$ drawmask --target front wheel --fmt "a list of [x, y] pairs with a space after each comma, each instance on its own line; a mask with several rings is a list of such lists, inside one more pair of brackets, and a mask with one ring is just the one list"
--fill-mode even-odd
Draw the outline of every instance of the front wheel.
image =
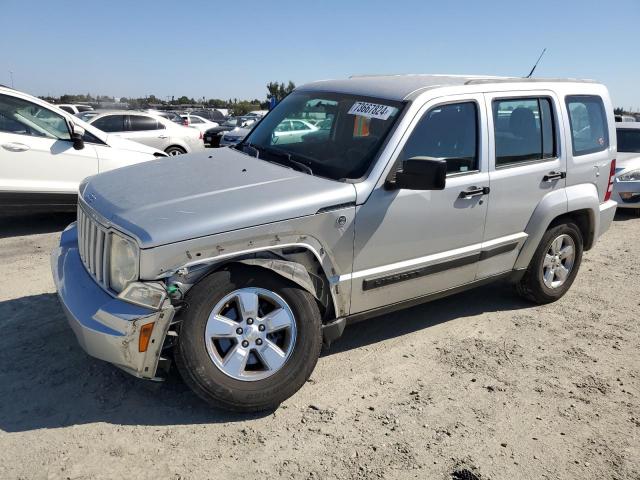
[[301, 388], [311, 374], [317, 362], [322, 344], [320, 312], [313, 296], [277, 275], [261, 269], [238, 265], [211, 274], [190, 290], [186, 299], [188, 307], [182, 318], [176, 351], [176, 363], [185, 382], [201, 397], [214, 406], [237, 411], [260, 411], [274, 408]]
[[517, 292], [523, 297], [537, 304], [543, 304], [550, 303], [559, 299], [566, 293], [572, 284], [580, 267], [583, 251], [583, 237], [578, 227], [572, 223], [553, 226], [544, 234], [525, 274], [516, 286]]

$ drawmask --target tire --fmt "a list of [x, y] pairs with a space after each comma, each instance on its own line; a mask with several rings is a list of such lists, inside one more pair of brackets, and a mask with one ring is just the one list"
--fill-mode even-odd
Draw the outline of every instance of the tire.
[[[189, 291], [185, 299], [188, 306], [182, 317], [175, 357], [177, 367], [186, 384], [199, 396], [213, 406], [235, 411], [250, 412], [275, 409], [283, 401], [297, 392], [310, 376], [318, 360], [322, 344], [321, 317], [315, 297], [281, 277], [266, 270], [239, 265], [235, 265], [230, 268], [215, 272], [205, 278]], [[289, 348], [288, 356], [282, 366], [270, 373], [259, 349], [273, 349], [274, 342], [268, 341], [266, 336], [258, 348], [258, 340], [249, 336], [258, 334], [255, 329], [264, 325], [269, 314], [257, 315], [250, 328], [243, 313], [238, 307], [238, 292], [255, 292], [266, 295], [273, 295], [283, 302], [284, 307], [277, 306], [293, 315], [290, 328], [283, 334], [277, 332], [273, 335], [289, 336], [289, 342], [278, 351], [283, 352]], [[245, 326], [244, 336], [236, 335], [235, 340], [229, 336], [207, 341], [205, 331], [210, 335], [210, 316], [215, 308], [229, 308], [223, 315], [225, 322], [236, 314], [240, 319], [238, 325]], [[234, 355], [252, 348], [247, 358], [245, 369], [234, 370], [234, 374], [243, 378], [233, 378], [231, 373], [224, 371], [226, 358], [234, 360]], [[270, 308], [264, 297], [260, 297], [260, 309]], [[225, 353], [222, 349], [222, 342], [235, 342]], [[243, 351], [240, 347], [246, 341], [250, 346]], [[259, 370], [250, 371], [250, 367]]]
[[[570, 288], [578, 272], [581, 262], [583, 251], [583, 237], [578, 227], [572, 223], [554, 225], [546, 231], [524, 275], [516, 285], [516, 290], [520, 296], [537, 304], [545, 304], [553, 302], [562, 297]], [[560, 237], [566, 241], [560, 245], [568, 246], [573, 242], [574, 254], [571, 266], [567, 269], [566, 257], [562, 260], [562, 253], [559, 258], [555, 260], [555, 264], [549, 261], [547, 254], [551, 252], [553, 247], [553, 242], [557, 241]], [[558, 261], [568, 272], [561, 283], [562, 277], [558, 273], [563, 273]], [[552, 272], [545, 281], [545, 272], [549, 274], [549, 269], [544, 265], [551, 263]], [[551, 253], [548, 257], [555, 257]], [[553, 271], [558, 272], [554, 275]], [[554, 282], [558, 284], [553, 286]]]
[[186, 154], [186, 150], [181, 147], [177, 146], [171, 146], [167, 148], [166, 147], [165, 152], [170, 156], [174, 156], [179, 155]]

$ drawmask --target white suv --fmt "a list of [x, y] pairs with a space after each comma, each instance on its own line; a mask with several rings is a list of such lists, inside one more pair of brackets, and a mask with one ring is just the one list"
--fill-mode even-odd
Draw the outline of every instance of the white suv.
[[167, 155], [161, 151], [105, 134], [77, 118], [42, 100], [9, 88], [0, 87], [0, 207], [3, 212], [33, 210], [69, 209], [76, 210], [78, 185], [86, 177], [117, 168], [153, 159]]
[[137, 111], [112, 111], [97, 115], [87, 121], [101, 130], [165, 151], [169, 155], [179, 155], [204, 150], [203, 133], [197, 130], [179, 125], [161, 116]]

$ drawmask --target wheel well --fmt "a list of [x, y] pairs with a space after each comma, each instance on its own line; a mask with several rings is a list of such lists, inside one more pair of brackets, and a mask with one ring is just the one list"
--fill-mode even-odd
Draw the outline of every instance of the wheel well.
[[584, 243], [584, 251], [588, 250], [592, 248], [594, 242], [595, 232], [595, 222], [591, 210], [586, 209], [569, 212], [558, 217], [557, 217], [550, 223], [549, 228], [558, 225], [570, 222], [575, 223], [579, 229], [582, 235]]
[[180, 278], [173, 277], [172, 281], [179, 282], [183, 294], [202, 279], [212, 273], [229, 267], [233, 268], [234, 264], [245, 268], [252, 267], [268, 270], [309, 291], [316, 299], [323, 319], [330, 319], [335, 318], [335, 307], [328, 278], [320, 262], [314, 253], [305, 247], [276, 247], [263, 251], [229, 258], [218, 263], [196, 265], [190, 267], [190, 271]]
[[164, 151], [166, 152], [171, 149], [178, 149], [185, 153], [186, 153], [186, 149], [183, 147], [179, 145], [169, 145]]

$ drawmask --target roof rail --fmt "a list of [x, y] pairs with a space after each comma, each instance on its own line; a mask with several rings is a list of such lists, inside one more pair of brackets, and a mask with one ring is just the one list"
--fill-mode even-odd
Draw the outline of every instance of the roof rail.
[[534, 83], [555, 82], [578, 83], [597, 83], [597, 81], [592, 79], [582, 79], [560, 78], [534, 78], [516, 77], [506, 78], [485, 79], [471, 79], [465, 82], [465, 85], [496, 83]]

